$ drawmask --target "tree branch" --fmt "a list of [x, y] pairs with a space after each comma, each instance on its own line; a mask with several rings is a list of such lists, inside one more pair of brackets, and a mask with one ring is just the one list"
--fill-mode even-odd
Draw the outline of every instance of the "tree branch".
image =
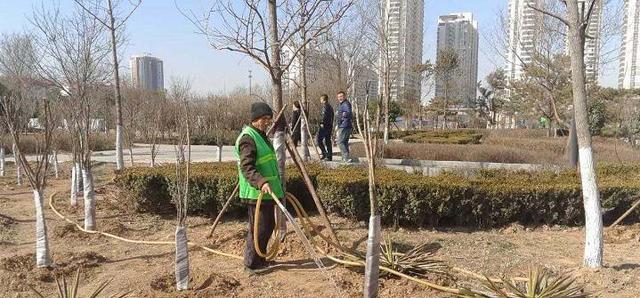
[[527, 5], [527, 6], [532, 9], [541, 13], [547, 15], [556, 19], [560, 21], [569, 27], [570, 25], [570, 23], [564, 18], [552, 12], [542, 9], [530, 4]]

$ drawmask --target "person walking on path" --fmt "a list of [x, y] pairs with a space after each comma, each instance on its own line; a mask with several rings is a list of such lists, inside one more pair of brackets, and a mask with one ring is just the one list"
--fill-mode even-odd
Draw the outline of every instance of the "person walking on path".
[[347, 100], [346, 95], [344, 91], [337, 92], [337, 97], [339, 104], [337, 110], [337, 143], [340, 149], [342, 156], [342, 160], [347, 163], [351, 163], [352, 159], [350, 158], [349, 143], [349, 139], [352, 133], [353, 128], [352, 123], [352, 107], [351, 103]]
[[[261, 251], [265, 252], [270, 238], [275, 226], [274, 203], [270, 194], [274, 194], [278, 198], [284, 198], [284, 194], [278, 168], [275, 150], [266, 133], [272, 121], [273, 111], [266, 103], [258, 102], [251, 105], [251, 120], [250, 125], [246, 125], [238, 137], [235, 144], [235, 151], [238, 161], [239, 195], [242, 202], [247, 205], [249, 218], [248, 229], [244, 254], [244, 263], [245, 269], [249, 274], [256, 273], [253, 270], [268, 266], [266, 260], [256, 252], [254, 244], [254, 221], [258, 220], [258, 245]], [[261, 193], [265, 194], [262, 199], [259, 218], [254, 218], [257, 200]]]
[[293, 109], [291, 126], [292, 138], [295, 147], [298, 147], [299, 144], [301, 139], [301, 127], [302, 125], [301, 120], [302, 122], [301, 115], [301, 109], [300, 102], [296, 100], [296, 101], [293, 102]]
[[332, 141], [332, 133], [334, 118], [334, 111], [332, 106], [330, 105], [328, 96], [324, 94], [319, 98], [322, 106], [321, 113], [321, 120], [318, 134], [317, 135], [317, 143], [321, 151], [322, 156], [321, 160], [332, 161], [333, 152]]

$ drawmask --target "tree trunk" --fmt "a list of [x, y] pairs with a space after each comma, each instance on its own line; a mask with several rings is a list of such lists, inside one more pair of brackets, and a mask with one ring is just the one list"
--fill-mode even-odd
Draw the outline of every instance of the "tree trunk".
[[132, 147], [132, 145], [130, 144], [128, 149], [129, 153], [130, 160], [131, 164], [131, 166], [134, 166], [134, 157]]
[[[384, 105], [383, 110], [384, 110], [383, 114], [384, 120], [384, 125], [383, 140], [385, 145], [388, 144], [389, 140], [389, 131], [390, 127], [389, 114], [390, 94], [388, 92], [385, 96]], [[364, 107], [367, 108], [369, 107]]]
[[567, 0], [567, 6], [569, 21], [569, 39], [571, 55], [571, 69], [573, 97], [577, 139], [578, 139], [580, 172], [585, 212], [585, 226], [586, 234], [584, 256], [584, 263], [587, 268], [601, 268], [603, 261], [603, 226], [600, 200], [598, 191], [596, 174], [589, 129], [587, 106], [587, 101], [584, 56], [585, 33], [581, 23], [583, 18], [580, 14], [577, 0]]
[[108, 10], [110, 25], [109, 29], [110, 33], [112, 53], [113, 70], [114, 80], [114, 87], [116, 115], [116, 169], [120, 170], [124, 168], [123, 151], [123, 141], [124, 133], [122, 115], [121, 90], [120, 86], [119, 65], [117, 51], [117, 46], [115, 22], [112, 0], [108, 0]]
[[80, 192], [83, 188], [82, 173], [81, 164], [78, 162], [77, 161], [75, 165], [76, 169], [76, 186], [77, 192]]
[[[278, 32], [277, 0], [268, 0], [269, 22], [270, 37], [272, 68], [270, 70], [272, 81], [273, 107], [277, 113], [282, 109], [283, 105], [282, 96], [283, 98], [282, 81], [281, 56], [281, 47]], [[280, 178], [282, 183], [282, 189], [286, 192], [285, 166], [286, 158], [286, 153], [284, 133], [286, 122], [283, 117], [279, 123], [275, 123], [276, 126], [273, 141], [273, 143], [277, 158]], [[280, 223], [280, 231], [283, 238], [279, 240], [284, 240], [284, 236], [286, 232], [286, 220], [284, 215], [279, 209], [276, 213], [277, 219]]]
[[77, 167], [78, 163], [75, 163], [71, 168], [71, 176], [70, 197], [70, 203], [72, 207], [76, 207], [77, 205], [77, 200], [78, 184], [77, 180], [79, 179], [79, 174], [77, 170]]
[[[300, 50], [301, 68], [301, 102], [302, 100], [301, 108], [305, 114], [309, 111], [308, 96], [308, 89], [306, 72], [307, 64], [307, 47], [305, 46]], [[310, 159], [310, 152], [308, 144], [309, 143], [308, 124], [306, 121], [306, 117], [302, 117], [302, 111], [301, 113], [300, 126], [301, 132], [301, 144], [303, 155], [303, 159], [306, 161]], [[306, 40], [306, 30], [303, 26], [301, 33], [303, 40]], [[303, 19], [304, 17], [304, 11], [303, 13]]]
[[217, 148], [217, 155], [216, 160], [219, 162], [223, 161], [222, 160], [222, 154], [223, 146], [221, 145], [220, 144]]
[[570, 166], [575, 169], [577, 169], [578, 165], [578, 143], [576, 131], [576, 126], [575, 121], [576, 120], [572, 119], [571, 124], [567, 147], [567, 153], [569, 165]]
[[43, 205], [44, 204], [41, 190], [34, 190], [33, 193], [35, 207], [36, 219], [36, 264], [38, 268], [47, 267], [51, 267], [51, 257], [50, 259], [48, 240], [46, 223], [44, 214]]
[[[380, 242], [381, 235], [380, 222], [380, 217], [377, 211], [377, 200], [375, 190], [375, 175], [374, 162], [370, 160], [369, 169], [369, 192], [371, 213], [369, 221], [369, 226], [367, 244], [365, 270], [364, 297], [377, 297], [378, 293], [379, 275]], [[373, 160], [374, 157], [369, 157]]]
[[55, 150], [53, 150], [52, 158], [53, 162], [54, 177], [57, 179], [59, 178], [59, 171], [57, 155], [57, 151]]
[[175, 232], [175, 244], [176, 248], [175, 257], [175, 267], [176, 287], [178, 291], [185, 290], [189, 289], [189, 262], [188, 245], [188, 241], [186, 227], [182, 227], [178, 226]]
[[95, 206], [95, 193], [93, 183], [93, 178], [91, 168], [86, 165], [84, 165], [82, 169], [82, 176], [84, 191], [84, 197], [85, 217], [84, 226], [86, 230], [92, 231], [96, 229]]
[[5, 151], [3, 147], [0, 147], [0, 177], [4, 177], [5, 175]]
[[21, 166], [22, 168], [20, 161], [18, 157], [18, 148], [14, 142], [13, 145], [12, 150], [14, 158], [14, 163], [16, 170], [16, 182], [18, 186], [22, 186], [22, 181]]

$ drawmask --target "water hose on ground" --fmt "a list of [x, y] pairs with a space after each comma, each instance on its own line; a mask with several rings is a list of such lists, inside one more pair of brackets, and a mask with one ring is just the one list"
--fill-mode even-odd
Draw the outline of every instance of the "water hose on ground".
[[[101, 235], [128, 243], [151, 245], [174, 245], [175, 243], [171, 241], [153, 241], [129, 239], [101, 231], [86, 230], [76, 222], [66, 217], [55, 208], [53, 201], [58, 192], [55, 192], [49, 196], [49, 205], [52, 210], [57, 216], [75, 226], [82, 232]], [[437, 290], [454, 294], [459, 294], [460, 290], [455, 288], [447, 287], [435, 284], [400, 272], [384, 266], [380, 266], [380, 270], [382, 270], [398, 277], [407, 279], [427, 287]], [[315, 225], [311, 221], [306, 213], [303, 209], [298, 210], [301, 205], [295, 196], [287, 194], [287, 200], [293, 203], [294, 208], [302, 223], [304, 228], [308, 232], [313, 231], [324, 240], [333, 245], [330, 239], [320, 233]], [[314, 240], [311, 240], [319, 251], [327, 258], [334, 262], [345, 266], [358, 267], [364, 267], [365, 263], [357, 257], [343, 251], [339, 253], [347, 258], [351, 258], [358, 261], [346, 260], [342, 258], [332, 255], [317, 245]], [[226, 253], [189, 241], [188, 245], [192, 247], [197, 247], [214, 254], [239, 260], [243, 260], [242, 256]], [[467, 274], [479, 279], [486, 280], [483, 278], [478, 278], [476, 274], [468, 274], [472, 272], [464, 270]], [[296, 224], [294, 221], [292, 224]]]

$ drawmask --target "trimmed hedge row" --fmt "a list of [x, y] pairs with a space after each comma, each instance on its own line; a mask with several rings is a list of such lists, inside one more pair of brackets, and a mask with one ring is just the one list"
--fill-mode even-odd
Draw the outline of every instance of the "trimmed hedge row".
[[[498, 170], [481, 170], [472, 177], [466, 177], [453, 173], [445, 173], [434, 178], [387, 169], [378, 169], [377, 174], [377, 193], [383, 223], [407, 226], [451, 226], [494, 227], [516, 222], [527, 224], [547, 224], [578, 225], [583, 223], [584, 217], [579, 178], [575, 172], [567, 171], [557, 174], [550, 172], [529, 173]], [[309, 170], [319, 195], [328, 211], [353, 220], [367, 220], [369, 215], [368, 186], [366, 169], [356, 167], [342, 167], [332, 170], [323, 168], [319, 165], [310, 165]], [[154, 168], [128, 168], [118, 174], [116, 183], [134, 203], [138, 211], [156, 212], [172, 208], [168, 188], [172, 186], [173, 166]], [[189, 211], [194, 212], [217, 213], [231, 192], [237, 175], [235, 163], [202, 163], [193, 165]], [[640, 192], [640, 166], [602, 166], [598, 168], [599, 185], [603, 206], [613, 216], [623, 213], [631, 204], [631, 197]], [[312, 209], [313, 205], [300, 177], [293, 168], [289, 168], [287, 182], [289, 191], [302, 200], [306, 208]], [[236, 214], [242, 210], [241, 204], [236, 200], [229, 211]], [[631, 219], [639, 220], [639, 212], [635, 212]]]

